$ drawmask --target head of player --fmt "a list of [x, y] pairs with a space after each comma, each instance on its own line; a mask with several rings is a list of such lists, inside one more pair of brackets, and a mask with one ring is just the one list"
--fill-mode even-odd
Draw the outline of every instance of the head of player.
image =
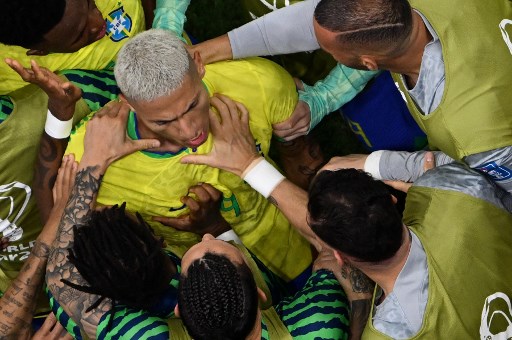
[[264, 294], [257, 287], [251, 271], [246, 263], [243, 255], [237, 248], [230, 244], [214, 238], [210, 234], [206, 234], [201, 242], [189, 249], [182, 259], [182, 271], [178, 293], [178, 305], [175, 310], [182, 320], [192, 338], [197, 339], [211, 339], [215, 340], [226, 339], [247, 339], [254, 335], [259, 339], [261, 334], [257, 324], [259, 312], [258, 305], [258, 295]]
[[360, 170], [352, 169], [342, 169], [334, 171], [326, 170], [319, 172], [314, 179], [309, 192], [308, 205], [308, 222], [313, 231], [325, 242], [331, 246], [342, 258], [349, 259], [359, 270], [363, 264], [371, 264], [382, 263], [394, 257], [402, 246], [406, 229], [395, 206], [396, 201], [382, 182], [375, 180], [368, 174]]
[[[99, 306], [104, 299], [110, 299], [112, 303], [112, 311], [117, 304], [150, 311], [161, 307], [161, 301], [171, 288], [168, 284], [178, 271], [175, 264], [162, 248], [164, 242], [155, 236], [150, 228], [140, 215], [135, 216], [126, 212], [124, 203], [121, 207], [115, 206], [93, 212], [87, 224], [79, 227], [74, 227], [74, 242], [69, 251], [69, 260], [87, 283], [83, 285], [78, 285], [63, 279], [64, 283], [77, 290], [96, 295], [100, 298], [86, 311], [91, 310]], [[166, 310], [156, 309], [160, 313], [172, 312], [174, 304]]]
[[34, 0], [4, 0], [2, 4], [2, 10], [0, 14], [0, 42], [9, 45], [17, 45], [28, 49], [27, 55], [45, 55], [52, 52], [72, 53], [104, 37], [106, 32], [106, 23], [96, 5], [94, 0], [48, 0], [44, 1]]
[[115, 76], [122, 93], [122, 99], [126, 101], [136, 113], [137, 125], [142, 138], [155, 138], [160, 140], [161, 146], [154, 151], [176, 152], [184, 148], [196, 148], [207, 140], [209, 132], [209, 95], [201, 80], [205, 72], [198, 52], [191, 57], [181, 40], [171, 33], [163, 30], [149, 30], [139, 34], [126, 43], [119, 52], [115, 68]]
[[410, 46], [414, 24], [411, 6], [407, 0], [356, 0], [352, 1], [322, 0], [315, 9], [314, 18], [314, 28], [317, 39], [321, 47], [330, 54], [339, 62], [350, 67], [363, 70], [392, 69], [390, 63], [398, 56], [402, 55]]

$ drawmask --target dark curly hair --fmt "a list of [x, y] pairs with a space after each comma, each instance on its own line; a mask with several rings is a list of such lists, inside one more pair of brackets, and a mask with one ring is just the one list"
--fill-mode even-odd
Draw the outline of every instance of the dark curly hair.
[[180, 285], [178, 293], [178, 304], [181, 317], [191, 337], [197, 340], [203, 339], [216, 340], [245, 339], [254, 327], [256, 320], [258, 308], [258, 297], [256, 284], [251, 271], [245, 263], [235, 264], [224, 256], [211, 253], [207, 253], [201, 258], [196, 260], [191, 264], [186, 273], [182, 273], [180, 280]]
[[162, 295], [168, 288], [168, 284], [171, 278], [176, 272], [176, 267], [168, 258], [162, 248], [163, 241], [156, 238], [148, 225], [138, 213], [135, 217], [125, 212], [125, 203], [119, 207], [117, 205], [103, 210], [93, 212], [87, 225], [73, 227], [74, 231], [74, 244], [69, 250], [68, 258], [90, 286], [81, 286], [62, 279], [64, 283], [78, 290], [101, 296], [87, 311], [94, 309], [106, 298], [112, 299], [113, 307], [120, 304], [140, 309], [149, 310], [158, 302]]
[[2, 0], [2, 9], [0, 12], [0, 42], [9, 45], [18, 45], [27, 48], [32, 48], [37, 44], [43, 41], [43, 36], [59, 23], [63, 17], [66, 5], [66, 0]]

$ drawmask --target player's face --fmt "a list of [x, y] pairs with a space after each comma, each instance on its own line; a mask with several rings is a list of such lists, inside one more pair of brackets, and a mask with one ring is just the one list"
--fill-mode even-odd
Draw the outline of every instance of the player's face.
[[165, 151], [176, 152], [184, 147], [191, 148], [197, 148], [207, 140], [209, 132], [209, 97], [207, 92], [201, 81], [200, 77], [195, 68], [191, 64], [191, 69], [185, 77], [182, 86], [174, 91], [170, 94], [149, 102], [129, 102], [137, 114], [137, 120], [139, 124], [139, 130], [143, 138], [156, 138], [160, 140], [161, 144], [159, 151]]
[[327, 52], [332, 55], [335, 60], [342, 64], [355, 69], [368, 70], [368, 68], [363, 64], [358, 56], [353, 49], [345, 47], [336, 39], [337, 33], [329, 31], [321, 26], [314, 19], [314, 26], [315, 34], [321, 48]]
[[239, 249], [227, 242], [220, 240], [215, 239], [211, 234], [205, 234], [202, 239], [202, 241], [195, 245], [190, 248], [185, 254], [182, 259], [182, 272], [185, 273], [187, 272], [188, 268], [195, 260], [200, 259], [207, 253], [214, 253], [218, 255], [226, 257], [233, 262], [240, 263], [245, 263], [245, 259]]
[[106, 33], [106, 22], [101, 13], [97, 8], [94, 0], [67, 0], [64, 14], [60, 22], [47, 33], [44, 36], [43, 42], [32, 47], [33, 49], [45, 52], [63, 52], [65, 53], [74, 52], [104, 37]]

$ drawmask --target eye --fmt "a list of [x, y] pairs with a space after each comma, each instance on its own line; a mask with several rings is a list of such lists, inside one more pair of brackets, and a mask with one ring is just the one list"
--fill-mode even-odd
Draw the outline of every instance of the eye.
[[154, 123], [158, 126], [164, 126], [170, 123], [169, 121], [157, 121]]

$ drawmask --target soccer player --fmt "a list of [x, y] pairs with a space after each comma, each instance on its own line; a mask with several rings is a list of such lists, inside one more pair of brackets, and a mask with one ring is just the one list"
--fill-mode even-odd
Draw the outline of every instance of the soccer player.
[[[183, 43], [174, 34], [161, 30], [150, 30], [138, 35], [125, 45], [119, 54], [115, 70], [115, 75], [124, 100], [132, 108], [126, 129], [131, 139], [156, 138], [162, 143], [158, 148], [135, 153], [114, 163], [105, 174], [98, 198], [99, 204], [112, 205], [126, 201], [128, 211], [138, 211], [169, 244], [186, 248], [199, 241], [194, 234], [182, 232], [201, 228], [186, 216], [189, 210], [187, 199], [189, 187], [199, 182], [208, 183], [223, 192], [224, 197], [220, 208], [224, 217], [247, 247], [270, 269], [286, 280], [294, 279], [306, 270], [312, 261], [308, 242], [293, 228], [282, 214], [263, 196], [257, 193], [239, 178], [223, 171], [203, 166], [189, 166], [179, 163], [182, 156], [210, 151], [214, 139], [210, 136], [209, 117], [215, 114], [210, 105], [218, 108], [233, 104], [223, 99], [227, 96], [244, 104], [252, 113], [250, 120], [255, 138], [255, 144], [261, 155], [267, 157], [272, 133], [272, 123], [282, 121], [289, 117], [297, 101], [297, 95], [292, 78], [279, 66], [267, 60], [257, 59], [219, 63], [203, 67], [199, 55], [189, 56]], [[87, 121], [72, 134], [66, 153], [73, 153], [79, 161], [82, 155]], [[211, 97], [215, 92], [223, 95]], [[170, 228], [156, 221], [175, 227]]]

